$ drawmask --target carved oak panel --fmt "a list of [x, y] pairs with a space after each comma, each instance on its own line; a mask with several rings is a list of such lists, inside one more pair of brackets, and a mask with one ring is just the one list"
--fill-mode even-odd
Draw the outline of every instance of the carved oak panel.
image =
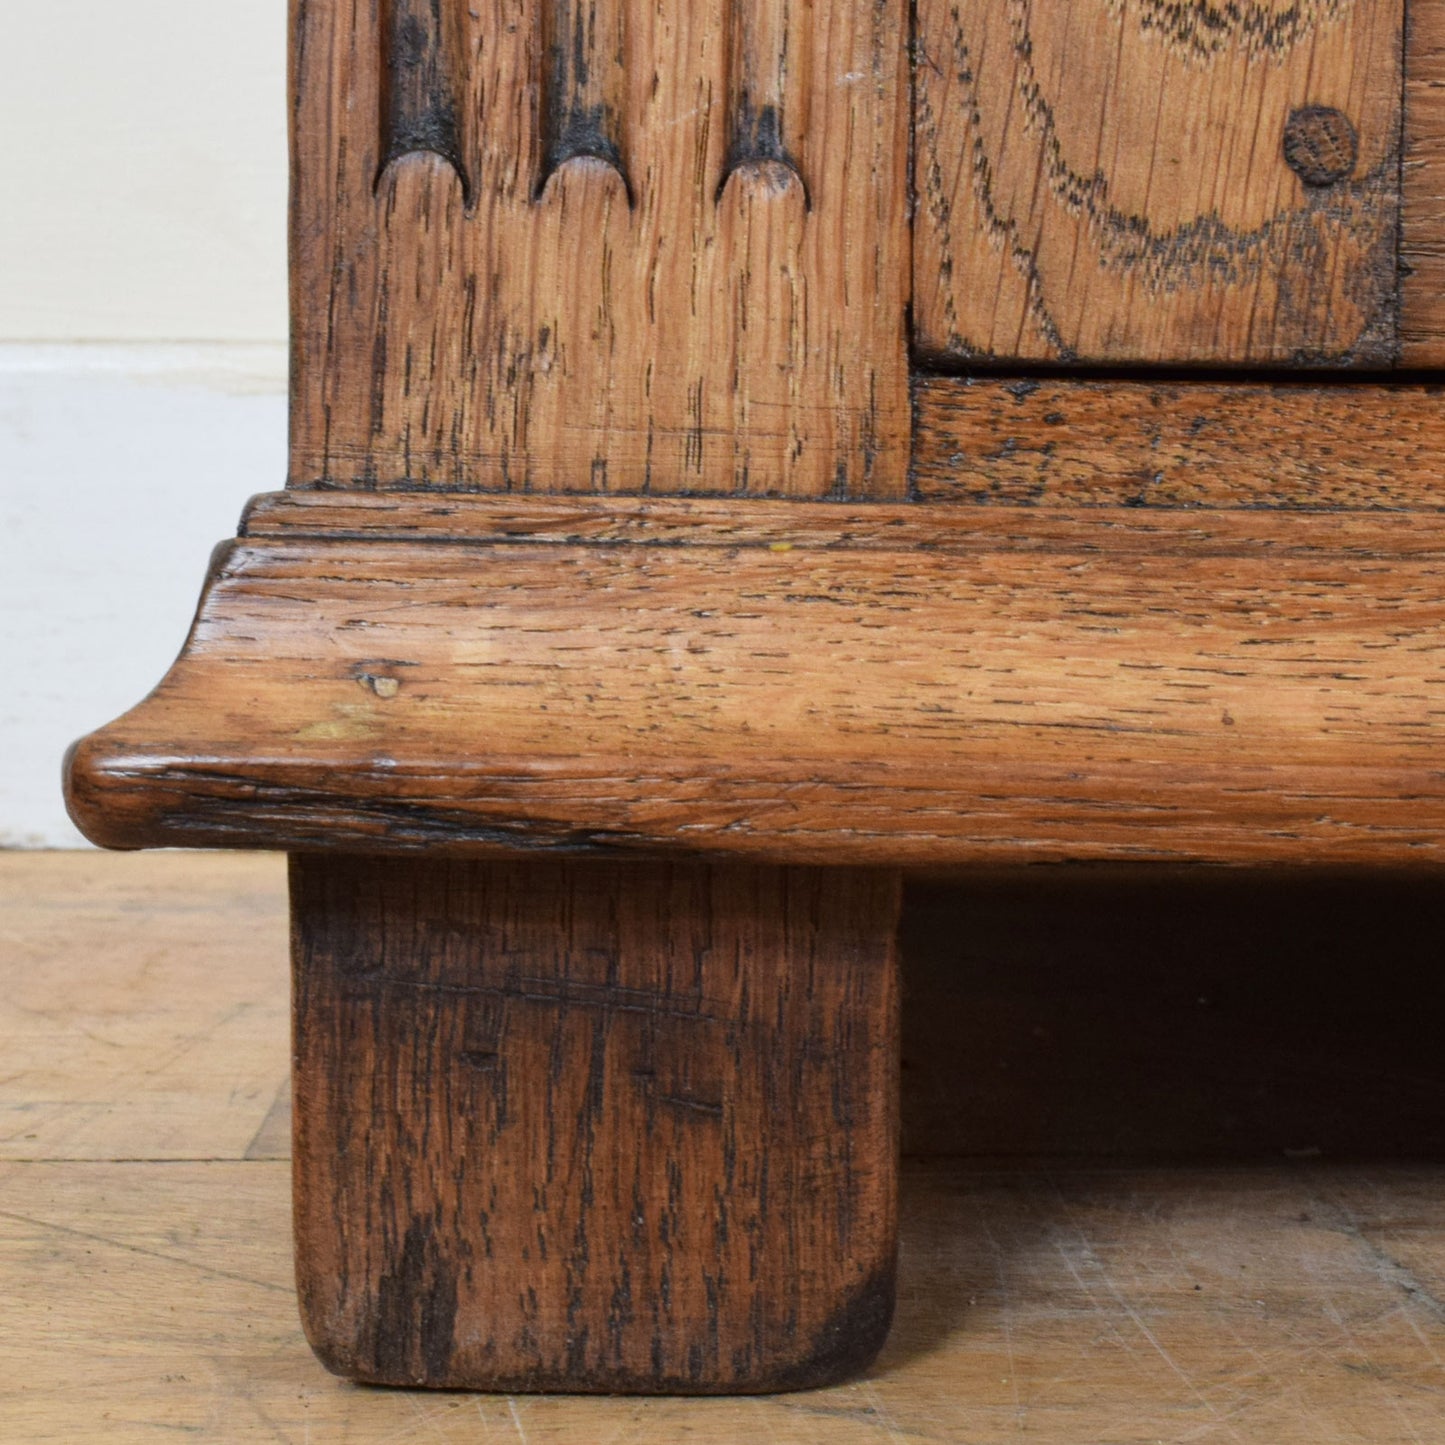
[[1400, 355], [1399, 277], [1403, 2], [1397, 0], [1258, 0], [1226, 5], [1211, 0], [920, 0], [916, 100], [918, 213], [915, 276], [918, 344], [932, 356], [1000, 362], [1253, 364], [1379, 367]]
[[905, 11], [901, 5], [844, 6], [679, 0], [650, 5], [570, 0], [296, 0], [295, 394], [292, 482], [461, 488], [901, 496], [908, 443]]

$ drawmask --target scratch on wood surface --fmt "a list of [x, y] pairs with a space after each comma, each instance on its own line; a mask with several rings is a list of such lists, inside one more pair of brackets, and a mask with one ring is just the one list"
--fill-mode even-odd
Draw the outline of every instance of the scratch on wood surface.
[[509, 1398], [508, 1405], [512, 1421], [521, 1445], [528, 1445], [528, 1437], [519, 1413], [517, 1402]]
[[247, 1145], [243, 1157], [248, 1160], [279, 1159], [290, 1158], [291, 1149], [291, 1119], [292, 1115], [291, 1082], [289, 1073], [278, 1085], [270, 1108]]
[[980, 1220], [984, 1235], [992, 1253], [994, 1270], [999, 1292], [999, 1314], [1003, 1332], [1009, 1371], [1009, 1380], [1018, 1428], [1022, 1431], [1028, 1411], [1022, 1400], [1018, 1383], [1018, 1370], [1014, 1344], [1013, 1315], [1003, 1248], [985, 1216]]
[[1316, 1208], [1328, 1217], [1331, 1227], [1348, 1238], [1366, 1254], [1381, 1280], [1404, 1295], [1403, 1304], [1424, 1310], [1438, 1323], [1445, 1324], [1445, 1303], [1412, 1271], [1389, 1253], [1371, 1234], [1358, 1215], [1340, 1200], [1324, 1192], [1322, 1184], [1317, 1180], [1312, 1195]]
[[428, 1433], [445, 1439], [430, 1416], [444, 1412], [450, 1407], [436, 1404], [438, 1397], [429, 1394], [421, 1395], [413, 1391], [395, 1391], [392, 1396], [405, 1405], [409, 1418], [395, 1429], [379, 1439], [376, 1445], [398, 1445], [402, 1442], [415, 1439], [418, 1427], [425, 1429]]
[[242, 1394], [244, 1402], [273, 1438], [283, 1445], [292, 1445], [292, 1438], [272, 1416], [247, 1384], [242, 1385]]
[[[1244, 1441], [1236, 1429], [1163, 1343], [1135, 1305], [1120, 1288], [1109, 1271], [1099, 1259], [1085, 1230], [1079, 1223], [1073, 1208], [1054, 1174], [1049, 1174], [1049, 1181], [1062, 1213], [1072, 1228], [1081, 1249], [1097, 1271], [1098, 1277], [1115, 1306], [1127, 1318], [1156, 1354], [1214, 1419], [1215, 1425], [1226, 1430], [1232, 1438]], [[1092, 1300], [1096, 1298], [1094, 1291], [1079, 1271], [1064, 1242], [1061, 1238], [1055, 1245], [1070, 1275]]]
[[1396, 1415], [1403, 1429], [1408, 1432], [1410, 1440], [1418, 1445], [1425, 1445], [1406, 1413], [1395, 1391], [1388, 1380], [1380, 1378], [1372, 1356], [1336, 1302], [1328, 1280], [1316, 1278], [1316, 1291], [1324, 1312], [1357, 1357], [1360, 1365], [1361, 1388], [1368, 1387], [1371, 1392], [1379, 1397], [1382, 1404]]
[[287, 1295], [294, 1294], [292, 1288], [206, 1265], [194, 1260], [107, 1236], [11, 1211], [0, 1210], [0, 1218], [44, 1231], [87, 1240], [126, 1253], [150, 1257], [183, 1267], [202, 1275], [231, 1280], [269, 1292]]
[[890, 1441], [903, 1443], [908, 1438], [900, 1429], [877, 1387], [872, 1381], [864, 1380], [860, 1386], [861, 1392], [868, 1401], [870, 1412], [875, 1420], [883, 1426]]

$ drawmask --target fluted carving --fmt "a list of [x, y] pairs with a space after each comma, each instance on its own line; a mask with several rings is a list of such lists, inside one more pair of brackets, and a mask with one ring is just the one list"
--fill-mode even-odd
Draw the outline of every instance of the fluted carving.
[[624, 77], [625, 35], [621, 0], [544, 0], [543, 167], [537, 190], [540, 196], [553, 176], [567, 163], [581, 159], [598, 162], [615, 170], [631, 201], [633, 196], [621, 147], [621, 93]]
[[796, 183], [808, 199], [808, 187], [797, 160], [794, 136], [789, 135], [789, 124], [802, 109], [807, 78], [801, 73], [808, 38], [802, 27], [811, 9], [788, 0], [759, 5], [736, 0], [728, 6], [728, 149], [718, 196], [737, 172], [751, 170], [783, 188]]
[[[885, 497], [905, 494], [909, 429], [905, 319], [908, 307], [906, 4], [871, 0], [648, 0], [295, 0], [300, 18], [296, 236], [298, 390], [293, 416], [294, 484]], [[395, 163], [419, 151], [444, 158], [463, 182], [440, 165]], [[357, 121], [381, 114], [380, 141]]]
[[461, 20], [456, 0], [382, 0], [381, 111], [381, 142], [377, 183], [388, 168], [401, 157], [417, 153], [433, 153], [449, 163], [457, 173], [469, 205], [473, 187], [464, 155]]

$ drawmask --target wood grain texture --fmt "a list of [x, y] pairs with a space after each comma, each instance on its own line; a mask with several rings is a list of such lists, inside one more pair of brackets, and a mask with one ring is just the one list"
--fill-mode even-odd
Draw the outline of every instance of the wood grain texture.
[[892, 1318], [896, 1240], [897, 1117], [896, 877], [835, 871], [443, 863], [298, 857], [292, 867], [296, 987], [296, 1214], [300, 1300], [310, 1339], [326, 1364], [351, 1379], [437, 1387], [661, 1393], [768, 1392], [827, 1384], [861, 1370], [880, 1349]]
[[[70, 759], [70, 806], [95, 841], [123, 847], [188, 844], [464, 853], [746, 857], [760, 861], [905, 866], [1036, 859], [1148, 857], [1242, 861], [1422, 862], [1439, 856], [1445, 808], [1437, 745], [1445, 670], [1445, 530], [1434, 517], [1163, 512], [1101, 507], [1077, 515], [981, 508], [942, 545], [920, 550], [766, 543], [709, 546], [245, 541], [222, 553], [185, 655], [147, 703], [82, 743]], [[800, 504], [733, 503], [765, 517]], [[921, 509], [877, 508], [877, 524]]]
[[[922, 376], [916, 381], [913, 493], [918, 502], [1021, 505], [1036, 507], [1122, 506], [1152, 508], [1438, 511], [1445, 503], [1445, 393], [1439, 386], [1296, 383], [1254, 385], [1156, 381], [984, 380]], [[939, 519], [946, 508], [929, 506], [926, 516]]]
[[858, 546], [931, 546], [979, 522], [941, 504], [999, 504], [1037, 507], [1120, 506], [1165, 508], [1437, 511], [1445, 504], [1445, 391], [1438, 384], [1234, 383], [1023, 378], [1008, 381], [918, 373], [913, 384], [915, 422], [910, 493], [927, 509], [793, 505], [779, 509], [736, 508], [729, 500], [618, 498], [580, 500], [521, 494], [479, 512], [455, 496], [298, 490], [255, 498], [241, 531], [247, 536], [445, 539], [460, 536], [544, 540], [766, 541]]
[[1378, 366], [1394, 363], [1399, 349], [1396, 258], [1399, 199], [1402, 0], [1269, 0], [1239, 5], [1141, 0], [920, 0], [915, 111], [918, 197], [915, 279], [916, 341], [931, 356], [1000, 361]]
[[470, 9], [459, 0], [294, 0], [293, 377], [292, 481], [503, 489], [695, 491], [889, 497], [904, 491], [908, 443], [906, 315], [909, 287], [904, 7], [725, 0], [626, 7], [612, 0], [491, 1]]
[[1403, 187], [1401, 357], [1406, 365], [1437, 368], [1445, 364], [1445, 8], [1435, 0], [1414, 0], [1406, 7], [1407, 29]]

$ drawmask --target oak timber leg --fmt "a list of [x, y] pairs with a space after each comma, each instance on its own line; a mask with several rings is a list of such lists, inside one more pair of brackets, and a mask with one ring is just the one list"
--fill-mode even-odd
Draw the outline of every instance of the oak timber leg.
[[867, 1365], [883, 1342], [892, 1314], [896, 1226], [898, 1044], [895, 940], [900, 887], [896, 875], [801, 868], [477, 862], [300, 856], [291, 862], [295, 977], [296, 1219], [299, 1293], [309, 1339], [329, 1369], [362, 1382], [482, 1389], [714, 1393], [785, 1390], [833, 1382]]

